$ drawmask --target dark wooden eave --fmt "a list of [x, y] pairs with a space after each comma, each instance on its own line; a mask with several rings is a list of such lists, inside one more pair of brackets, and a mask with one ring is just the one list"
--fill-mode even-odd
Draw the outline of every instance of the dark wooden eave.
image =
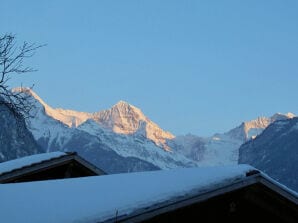
[[[127, 215], [116, 216], [112, 219], [107, 220], [108, 223], [117, 222], [157, 222], [149, 220], [162, 215], [197, 204], [206, 203], [213, 199], [237, 191], [247, 191], [244, 193], [244, 199], [265, 211], [272, 213], [281, 218], [285, 219], [285, 222], [298, 222], [298, 195], [287, 189], [257, 171], [253, 173], [249, 174], [244, 178], [233, 183], [211, 189], [207, 189], [198, 191], [191, 191], [189, 195], [173, 198], [167, 201], [137, 210]], [[267, 203], [276, 203], [280, 206], [284, 207], [283, 210], [276, 209], [273, 205]], [[247, 222], [244, 218], [242, 222]], [[214, 210], [214, 214], [216, 215], [216, 210]]]
[[90, 172], [90, 175], [96, 176], [101, 175], [105, 175], [106, 173], [102, 170], [98, 168], [84, 159], [79, 156], [74, 152], [70, 153], [66, 153], [65, 155], [53, 158], [36, 163], [16, 169], [15, 169], [11, 171], [0, 174], [0, 183], [5, 183], [17, 181], [17, 179], [24, 177], [44, 171], [59, 167], [60, 166], [65, 165], [71, 162], [76, 162], [80, 165], [81, 165], [85, 168]]

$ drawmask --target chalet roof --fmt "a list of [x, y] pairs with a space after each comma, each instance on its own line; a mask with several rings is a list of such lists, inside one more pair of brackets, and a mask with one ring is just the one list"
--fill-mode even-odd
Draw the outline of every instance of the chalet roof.
[[[0, 201], [1, 219], [5, 222], [85, 222], [94, 222], [109, 221], [114, 222], [116, 215], [122, 218], [149, 210], [154, 207], [172, 202], [176, 202], [181, 199], [185, 200], [196, 195], [206, 195], [236, 187], [244, 186], [252, 183], [258, 181], [266, 183], [275, 190], [287, 197], [296, 204], [298, 204], [298, 195], [262, 174], [252, 167], [247, 165], [238, 165], [236, 166], [193, 168], [185, 168], [169, 170], [119, 174], [80, 178], [66, 179], [14, 184], [4, 184], [0, 185], [0, 191], [1, 197]], [[11, 210], [17, 210], [17, 214]]]
[[52, 152], [48, 153], [45, 153], [28, 156], [13, 160], [8, 161], [6, 162], [0, 163], [0, 183], [8, 179], [13, 178], [35, 171], [48, 168], [52, 166], [58, 165], [64, 162], [71, 160], [75, 160], [89, 169], [96, 174], [99, 175], [105, 174], [104, 172], [95, 166], [85, 160], [79, 156], [74, 152], [66, 152], [68, 153], [60, 152]]
[[20, 158], [0, 163], [0, 175], [19, 169], [26, 167], [53, 159], [61, 157], [70, 155], [69, 153], [59, 152], [50, 152], [52, 153], [47, 153], [37, 154]]

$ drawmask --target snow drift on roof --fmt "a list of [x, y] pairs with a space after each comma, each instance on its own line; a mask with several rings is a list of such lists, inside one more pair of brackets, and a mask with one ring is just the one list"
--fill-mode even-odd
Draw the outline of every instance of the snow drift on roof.
[[247, 165], [239, 165], [235, 166], [215, 167], [191, 168], [146, 172], [119, 174], [91, 177], [67, 179], [13, 184], [4, 184], [0, 185], [0, 191], [1, 197], [0, 201], [1, 221], [14, 223], [19, 222], [43, 223], [58, 222], [96, 222], [105, 220], [121, 215], [128, 214], [137, 209], [150, 206], [179, 196], [184, 196], [194, 191], [205, 191], [217, 187], [223, 186], [244, 178], [247, 172], [254, 169]]
[[26, 166], [30, 166], [30, 165], [55, 158], [57, 158], [66, 155], [66, 153], [60, 152], [50, 152], [52, 153], [35, 154], [37, 155], [28, 156], [13, 160], [1, 163], [0, 164], [0, 175], [4, 173], [12, 171], [16, 169], [22, 168]]

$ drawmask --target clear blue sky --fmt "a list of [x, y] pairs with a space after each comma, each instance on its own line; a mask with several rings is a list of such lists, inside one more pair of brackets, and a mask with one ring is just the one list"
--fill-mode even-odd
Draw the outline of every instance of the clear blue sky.
[[120, 100], [124, 100], [142, 109], [145, 114], [163, 128], [177, 134], [191, 133], [204, 136], [226, 131], [245, 121], [261, 115], [268, 116], [276, 112], [298, 112], [298, 0], [277, 1], [273, 0], [227, 1], [150, 0], [144, 1], [137, 0], [115, 1], [109, 0], [67, 1], [63, 0], [39, 1], [18, 1], [10, 0], [1, 2], [0, 25], [1, 34], [14, 32], [20, 42], [25, 41], [48, 44], [27, 62], [40, 71], [18, 78], [14, 78], [10, 84], [14, 86], [35, 84], [34, 90], [51, 106], [91, 112], [108, 108]]

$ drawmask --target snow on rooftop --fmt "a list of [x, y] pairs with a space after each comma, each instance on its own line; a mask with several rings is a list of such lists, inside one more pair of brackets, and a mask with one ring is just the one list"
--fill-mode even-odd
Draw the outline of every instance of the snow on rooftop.
[[205, 191], [220, 186], [224, 186], [228, 184], [244, 178], [246, 173], [254, 168], [247, 165], [237, 165], [237, 166], [185, 168], [170, 170], [119, 174], [89, 177], [24, 183], [10, 184], [0, 184], [0, 191], [1, 197], [0, 201], [1, 221], [13, 223], [20, 222], [42, 223], [59, 222], [97, 222], [107, 220], [115, 217], [117, 211], [118, 216], [128, 214], [137, 209], [147, 207], [179, 196], [183, 196], [189, 194], [193, 191]]
[[13, 160], [8, 161], [6, 162], [0, 163], [0, 175], [4, 173], [9, 172], [16, 169], [22, 168], [26, 166], [30, 166], [30, 165], [55, 158], [57, 158], [66, 155], [66, 153], [60, 152], [50, 152], [52, 153], [35, 154], [37, 155], [28, 156]]

